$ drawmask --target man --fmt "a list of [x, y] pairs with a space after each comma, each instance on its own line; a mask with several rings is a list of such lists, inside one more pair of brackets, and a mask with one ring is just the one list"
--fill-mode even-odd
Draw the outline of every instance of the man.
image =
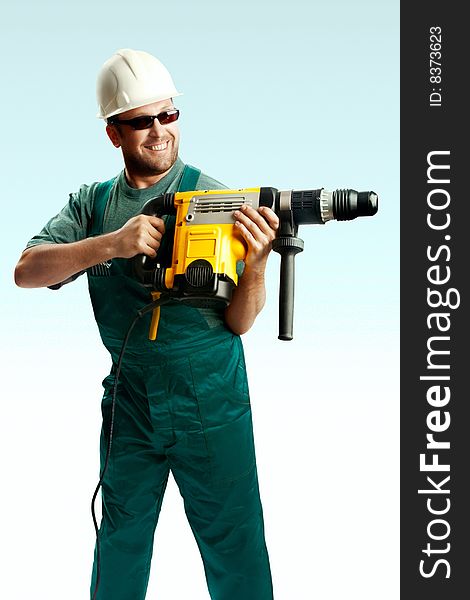
[[[149, 319], [141, 319], [128, 343], [119, 380], [112, 450], [102, 486], [103, 514], [99, 535], [101, 555], [100, 581], [96, 597], [96, 552], [91, 585], [92, 597], [108, 600], [140, 600], [145, 598], [153, 546], [153, 538], [170, 468], [184, 500], [185, 510], [203, 559], [209, 592], [213, 600], [268, 600], [273, 597], [269, 561], [265, 544], [262, 510], [258, 489], [249, 397], [240, 335], [250, 328], [265, 301], [264, 276], [266, 261], [279, 224], [276, 214], [266, 207], [256, 210], [245, 206], [234, 213], [235, 224], [246, 242], [247, 251], [243, 273], [230, 304], [223, 312], [212, 309], [199, 309], [175, 302], [162, 306], [157, 341], [148, 341]], [[129, 259], [140, 254], [168, 262], [174, 224], [170, 220], [138, 214], [147, 199], [179, 189], [192, 178], [193, 189], [219, 189], [225, 186], [199, 172], [186, 168], [178, 156], [179, 132], [176, 122], [179, 114], [171, 99], [179, 95], [167, 70], [156, 58], [142, 51], [119, 50], [103, 66], [98, 79], [99, 116], [107, 121], [106, 132], [113, 145], [122, 151], [125, 168], [113, 181], [81, 187], [78, 193], [71, 194], [69, 202], [28, 244], [16, 267], [15, 280], [20, 287], [58, 287], [87, 271], [91, 300], [102, 339], [113, 359], [113, 368], [103, 383], [101, 458], [103, 468], [109, 428], [111, 399], [117, 360], [127, 328], [138, 310], [150, 302], [149, 292], [134, 279]]]

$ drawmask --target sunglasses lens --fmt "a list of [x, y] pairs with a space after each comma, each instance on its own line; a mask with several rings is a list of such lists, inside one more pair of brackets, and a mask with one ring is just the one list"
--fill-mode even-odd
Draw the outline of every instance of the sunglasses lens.
[[166, 111], [159, 114], [158, 117], [160, 124], [165, 125], [173, 122], [177, 120], [179, 116], [179, 111], [177, 110], [173, 110], [171, 111]]
[[151, 116], [142, 116], [131, 120], [131, 126], [136, 130], [140, 130], [152, 127], [153, 123], [153, 117]]

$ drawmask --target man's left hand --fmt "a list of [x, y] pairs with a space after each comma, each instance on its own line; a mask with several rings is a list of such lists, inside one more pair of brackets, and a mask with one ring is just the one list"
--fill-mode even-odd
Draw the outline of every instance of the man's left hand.
[[240, 232], [247, 244], [248, 248], [247, 254], [244, 261], [246, 267], [253, 271], [258, 270], [264, 271], [266, 264], [267, 258], [272, 247], [272, 243], [276, 236], [277, 229], [279, 228], [279, 220], [276, 214], [269, 208], [264, 206], [256, 210], [246, 205], [242, 205], [240, 209], [234, 212], [235, 221], [235, 225]]

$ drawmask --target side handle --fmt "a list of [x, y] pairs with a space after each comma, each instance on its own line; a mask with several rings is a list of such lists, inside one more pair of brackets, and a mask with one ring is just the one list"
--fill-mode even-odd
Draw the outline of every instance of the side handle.
[[295, 291], [295, 255], [304, 250], [304, 243], [302, 239], [294, 236], [283, 236], [276, 238], [273, 242], [273, 250], [281, 254], [279, 297], [279, 330], [278, 339], [285, 341], [289, 341], [293, 339], [294, 289]]

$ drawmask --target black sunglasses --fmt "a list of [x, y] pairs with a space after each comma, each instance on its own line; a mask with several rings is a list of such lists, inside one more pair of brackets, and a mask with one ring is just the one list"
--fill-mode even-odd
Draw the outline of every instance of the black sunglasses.
[[126, 120], [120, 120], [116, 118], [107, 119], [109, 124], [123, 124], [131, 126], [135, 130], [140, 130], [147, 129], [152, 127], [156, 118], [161, 125], [166, 125], [176, 121], [179, 117], [179, 109], [171, 109], [169, 110], [163, 111], [157, 115], [149, 115], [141, 116]]

